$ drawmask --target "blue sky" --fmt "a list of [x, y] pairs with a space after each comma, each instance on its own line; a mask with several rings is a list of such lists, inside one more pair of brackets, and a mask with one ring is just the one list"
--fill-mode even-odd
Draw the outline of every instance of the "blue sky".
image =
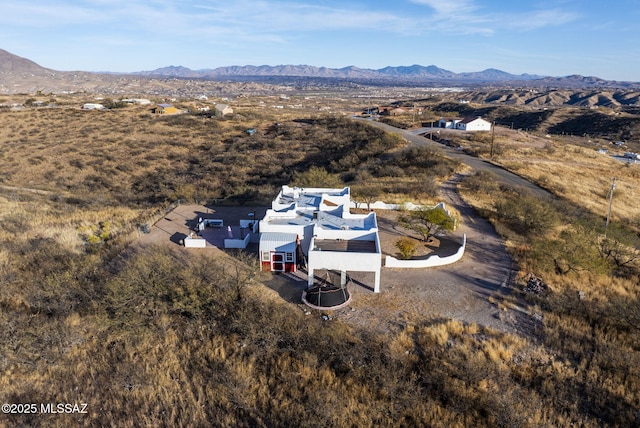
[[355, 0], [188, 0], [4, 0], [0, 6], [0, 48], [56, 70], [113, 71], [121, 72], [147, 70], [172, 65], [181, 65], [195, 70], [230, 65], [258, 65], [301, 64], [339, 68], [352, 65], [363, 68], [419, 64], [434, 65], [457, 72], [473, 71], [494, 68], [517, 74], [524, 73], [558, 76], [579, 74], [617, 80], [640, 81], [640, 0], [611, 0], [607, 2], [591, 0]]

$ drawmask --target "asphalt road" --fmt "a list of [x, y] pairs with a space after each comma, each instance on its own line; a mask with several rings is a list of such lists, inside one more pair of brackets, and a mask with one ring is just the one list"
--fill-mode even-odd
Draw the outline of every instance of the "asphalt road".
[[423, 136], [413, 134], [409, 131], [398, 128], [382, 123], [374, 121], [368, 121], [371, 125], [401, 136], [416, 146], [434, 147], [444, 152], [447, 156], [460, 161], [477, 171], [486, 171], [496, 175], [500, 181], [511, 186], [524, 188], [536, 195], [544, 198], [553, 196], [551, 193], [528, 180], [518, 175], [506, 170], [499, 166], [481, 159], [466, 154], [451, 147], [435, 142]]

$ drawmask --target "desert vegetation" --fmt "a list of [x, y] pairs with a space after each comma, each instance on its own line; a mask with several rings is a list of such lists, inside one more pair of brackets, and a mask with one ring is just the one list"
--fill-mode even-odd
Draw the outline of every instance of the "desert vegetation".
[[[520, 294], [534, 309], [541, 346], [549, 350], [553, 349], [571, 371], [577, 408], [592, 408], [601, 417], [612, 404], [612, 399], [622, 405], [637, 408], [638, 398], [637, 372], [638, 346], [638, 324], [640, 313], [639, 288], [640, 260], [638, 227], [623, 220], [605, 235], [603, 217], [567, 199], [554, 199], [540, 200], [522, 190], [497, 185], [491, 176], [482, 173], [474, 175], [464, 182], [465, 196], [479, 211], [492, 220], [496, 228], [505, 238], [520, 267]], [[595, 369], [599, 373], [597, 384], [607, 384], [626, 392], [617, 395], [611, 390], [607, 391], [590, 383]], [[638, 415], [635, 410], [628, 414], [628, 421], [624, 422], [616, 416], [606, 424], [622, 425], [637, 423]], [[614, 259], [609, 251], [613, 246], [617, 249], [624, 265]], [[590, 400], [599, 394], [598, 389], [602, 391], [600, 401], [606, 407], [601, 407]]]
[[[281, 184], [318, 182], [350, 185], [363, 205], [379, 197], [390, 202], [434, 202], [440, 182], [462, 167], [435, 148], [405, 148], [405, 142], [365, 124], [340, 117], [308, 115], [284, 119], [248, 109], [231, 118], [213, 118], [195, 114], [157, 118], [144, 109], [128, 107], [104, 112], [86, 112], [65, 108], [1, 112], [0, 149], [0, 348], [0, 398], [7, 403], [87, 402], [87, 415], [0, 415], [6, 426], [336, 426], [634, 426], [640, 422], [640, 305], [637, 213], [633, 204], [638, 182], [635, 170], [619, 168], [621, 187], [615, 195], [616, 212], [604, 238], [603, 210], [608, 182], [604, 172], [589, 172], [599, 162], [583, 146], [567, 149], [583, 163], [580, 190], [556, 187], [561, 180], [577, 182], [578, 169], [563, 168], [565, 147], [554, 141], [549, 147], [504, 148], [502, 163], [555, 191], [545, 201], [503, 185], [486, 174], [472, 173], [463, 182], [463, 196], [502, 233], [521, 271], [513, 292], [499, 303], [504, 307], [525, 307], [528, 322], [519, 336], [428, 314], [409, 314], [387, 333], [353, 327], [341, 321], [303, 313], [267, 287], [252, 258], [242, 255], [198, 256], [162, 247], [132, 248], [140, 224], [147, 223], [176, 199], [207, 200], [237, 204], [269, 200]], [[534, 163], [524, 165], [530, 149], [556, 166], [543, 180]], [[537, 278], [535, 293], [528, 286], [531, 277]], [[593, 189], [590, 199], [576, 196]]]

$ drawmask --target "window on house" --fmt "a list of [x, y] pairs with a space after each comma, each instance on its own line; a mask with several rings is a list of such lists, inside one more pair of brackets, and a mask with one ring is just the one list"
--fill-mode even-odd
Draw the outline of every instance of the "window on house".
[[287, 252], [286, 255], [286, 261], [289, 262], [293, 262], [293, 253]]
[[270, 252], [268, 251], [263, 251], [262, 254], [262, 261], [266, 261], [266, 262], [270, 261]]

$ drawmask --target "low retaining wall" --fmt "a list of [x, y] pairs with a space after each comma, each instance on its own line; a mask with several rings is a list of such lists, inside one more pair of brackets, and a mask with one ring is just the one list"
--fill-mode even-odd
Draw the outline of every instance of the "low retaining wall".
[[444, 202], [440, 202], [434, 206], [416, 205], [411, 202], [408, 202], [400, 204], [390, 204], [380, 201], [373, 202], [369, 204], [363, 202], [359, 202], [351, 201], [350, 208], [368, 209], [391, 210], [412, 211], [426, 208], [427, 209], [431, 209], [439, 207], [443, 209], [450, 215], [449, 211], [446, 208]]
[[402, 268], [420, 268], [441, 266], [454, 263], [460, 260], [464, 253], [466, 245], [466, 233], [463, 237], [463, 240], [461, 246], [455, 254], [446, 257], [442, 257], [435, 255], [429, 257], [425, 259], [415, 260], [400, 260], [390, 256], [386, 256], [385, 261], [385, 267]]
[[224, 245], [225, 249], [245, 249], [247, 246], [250, 240], [251, 234], [247, 234], [244, 239], [225, 239], [224, 241]]
[[198, 237], [186, 237], [184, 240], [184, 246], [187, 248], [205, 248], [206, 246], [206, 240], [202, 238]]

